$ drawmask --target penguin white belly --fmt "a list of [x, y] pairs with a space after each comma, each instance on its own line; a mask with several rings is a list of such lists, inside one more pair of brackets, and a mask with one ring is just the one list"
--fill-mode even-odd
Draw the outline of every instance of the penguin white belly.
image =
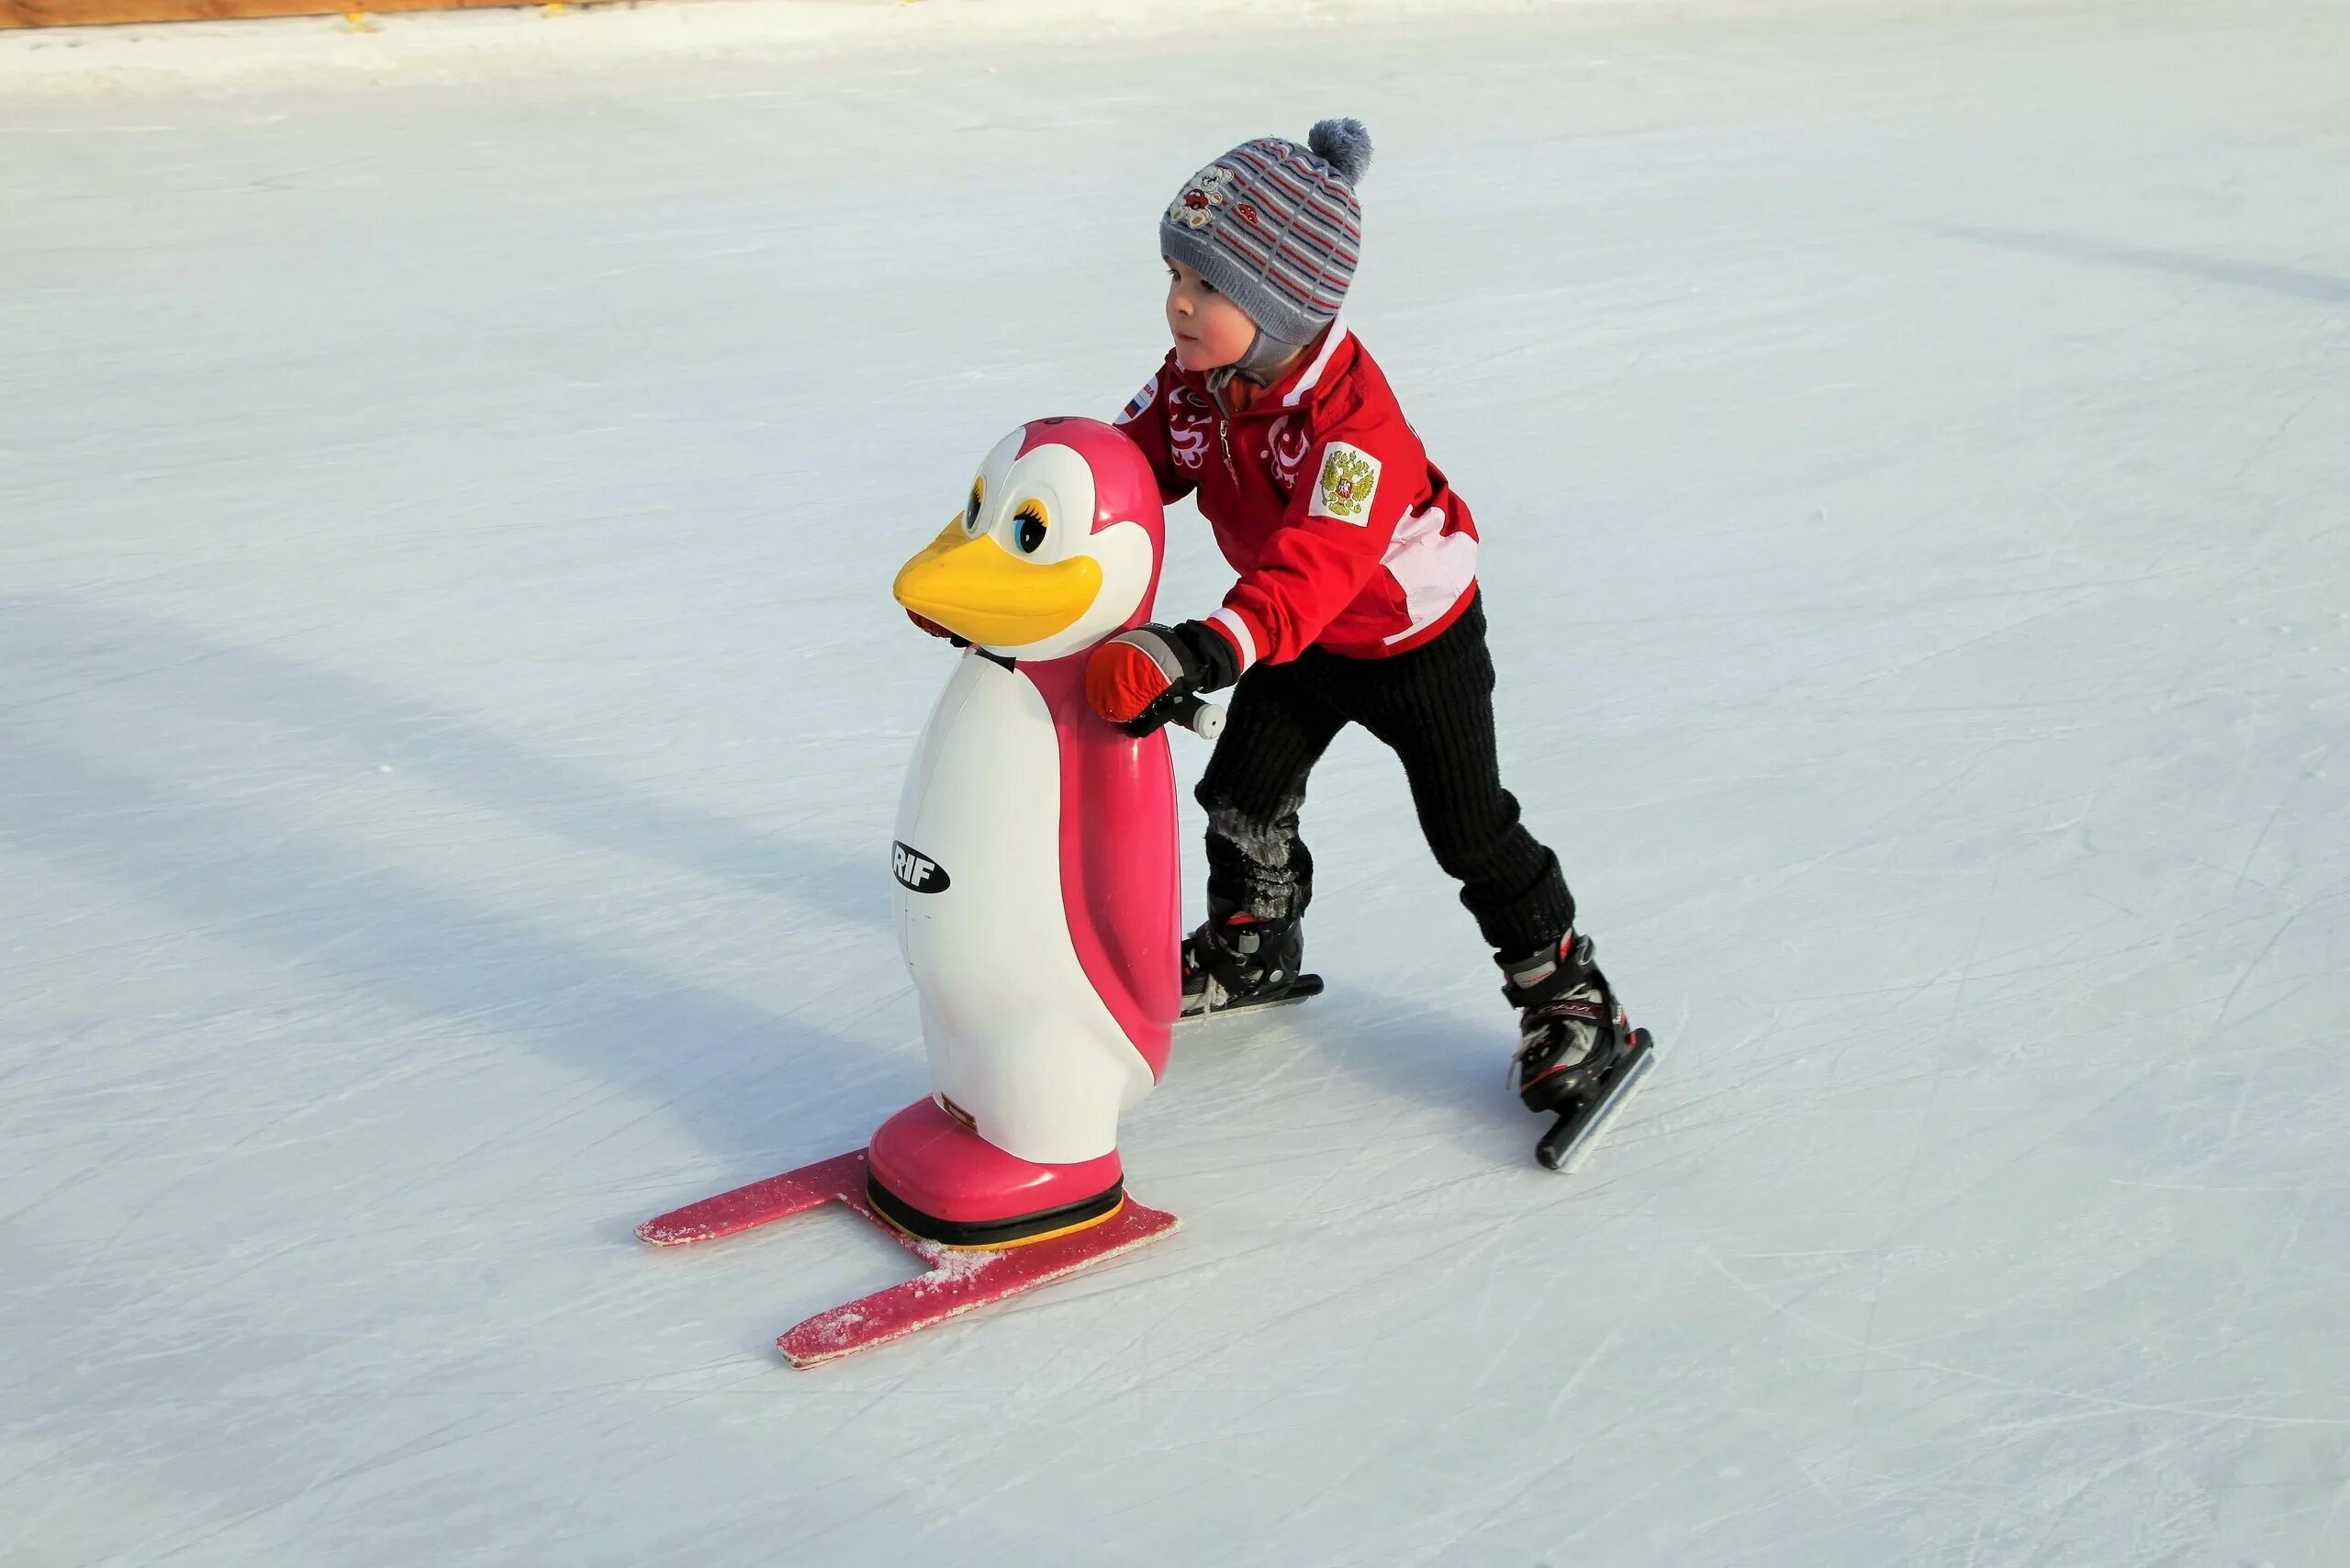
[[1098, 1158], [1115, 1148], [1119, 1113], [1149, 1092], [1154, 1077], [1088, 978], [1070, 942], [1060, 868], [1060, 765], [1053, 719], [1033, 682], [980, 656], [966, 655], [935, 706], [905, 778], [893, 846], [898, 939], [917, 990], [934, 1085], [972, 1118], [983, 1137], [1024, 1159], [1067, 1164]]

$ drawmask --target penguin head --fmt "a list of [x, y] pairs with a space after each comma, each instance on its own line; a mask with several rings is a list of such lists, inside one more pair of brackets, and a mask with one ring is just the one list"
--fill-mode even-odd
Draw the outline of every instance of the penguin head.
[[1155, 595], [1164, 540], [1163, 509], [1155, 477], [1138, 448], [1117, 429], [1088, 418], [1034, 420], [1009, 434], [990, 453], [968, 491], [962, 510], [933, 541], [900, 570], [893, 589], [898, 603], [998, 655], [1039, 661], [1064, 657], [1147, 620]]

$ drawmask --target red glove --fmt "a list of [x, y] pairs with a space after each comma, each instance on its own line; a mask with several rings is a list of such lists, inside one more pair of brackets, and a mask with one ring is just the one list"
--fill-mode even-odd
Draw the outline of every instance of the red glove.
[[1239, 662], [1237, 647], [1218, 628], [1194, 620], [1173, 628], [1149, 623], [1111, 639], [1093, 649], [1085, 669], [1088, 701], [1098, 715], [1137, 736], [1150, 734], [1170, 720], [1183, 699], [1231, 684], [1237, 678]]

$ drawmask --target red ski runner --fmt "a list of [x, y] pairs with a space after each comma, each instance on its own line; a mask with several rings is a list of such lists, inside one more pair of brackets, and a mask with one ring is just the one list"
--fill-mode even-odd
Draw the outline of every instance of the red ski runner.
[[878, 1214], [867, 1196], [868, 1166], [866, 1152], [858, 1149], [686, 1205], [644, 1223], [636, 1231], [641, 1239], [657, 1246], [685, 1245], [734, 1236], [837, 1201], [891, 1237], [929, 1265], [925, 1273], [811, 1316], [779, 1336], [778, 1346], [791, 1365], [803, 1369], [894, 1339], [1061, 1278], [1166, 1236], [1181, 1226], [1177, 1217], [1126, 1199], [1108, 1220], [1005, 1249], [955, 1249], [914, 1237]]

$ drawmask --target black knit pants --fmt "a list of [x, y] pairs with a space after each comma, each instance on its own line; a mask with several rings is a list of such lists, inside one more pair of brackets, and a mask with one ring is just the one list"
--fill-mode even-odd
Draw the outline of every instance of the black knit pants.
[[1298, 831], [1308, 774], [1340, 729], [1356, 722], [1397, 753], [1404, 766], [1422, 830], [1442, 869], [1461, 883], [1460, 898], [1500, 958], [1516, 958], [1556, 944], [1572, 924], [1575, 907], [1555, 856], [1522, 826], [1518, 803], [1499, 780], [1492, 700], [1494, 678], [1481, 597], [1445, 633], [1421, 647], [1389, 659], [1350, 659], [1313, 648], [1287, 665], [1256, 665], [1241, 678], [1230, 704], [1228, 720], [1196, 792], [1208, 815], [1209, 908], [1212, 919], [1242, 910], [1268, 919], [1295, 918], [1312, 898], [1313, 859]]

